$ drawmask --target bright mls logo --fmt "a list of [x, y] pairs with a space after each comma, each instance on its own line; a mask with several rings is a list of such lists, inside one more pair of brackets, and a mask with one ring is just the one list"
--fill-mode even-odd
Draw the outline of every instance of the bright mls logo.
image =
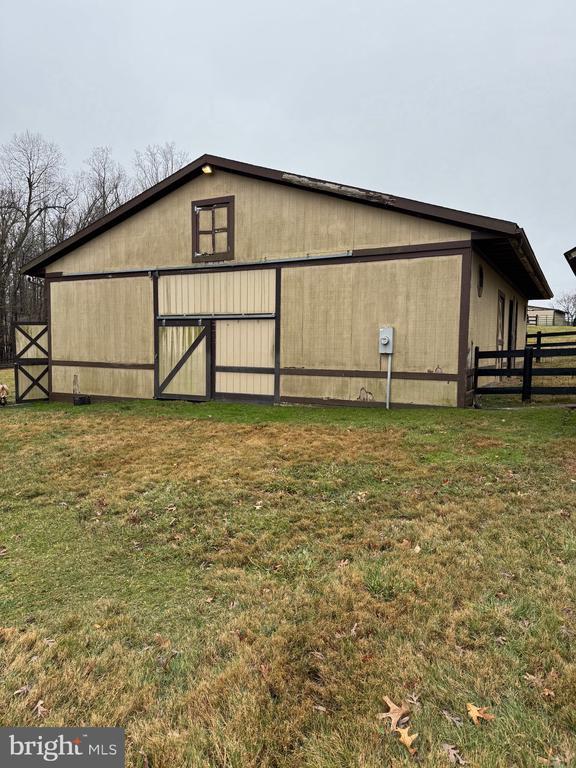
[[35, 768], [49, 764], [60, 766], [74, 766], [78, 768], [124, 768], [124, 731], [120, 728], [0, 728], [0, 767], [5, 768]]

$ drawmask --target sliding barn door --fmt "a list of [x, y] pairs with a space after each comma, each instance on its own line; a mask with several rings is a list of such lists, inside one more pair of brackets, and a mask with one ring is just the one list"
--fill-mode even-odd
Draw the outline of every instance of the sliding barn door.
[[179, 321], [173, 321], [174, 324], [161, 325], [158, 329], [158, 365], [157, 398], [166, 399], [208, 400], [210, 396], [210, 329], [209, 324]]
[[49, 394], [49, 363], [48, 340], [48, 324], [43, 322], [16, 323], [14, 331], [15, 367], [15, 399], [17, 403], [32, 401], [48, 400]]
[[272, 398], [274, 394], [275, 338], [275, 323], [273, 319], [227, 319], [215, 321], [215, 395], [228, 399], [265, 399]]

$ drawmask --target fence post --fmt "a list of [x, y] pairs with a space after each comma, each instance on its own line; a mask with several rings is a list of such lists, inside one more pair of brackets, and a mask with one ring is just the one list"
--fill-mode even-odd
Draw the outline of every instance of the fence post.
[[522, 402], [531, 402], [532, 377], [532, 369], [534, 353], [534, 348], [526, 346], [524, 350], [523, 380], [522, 385]]
[[537, 338], [536, 347], [537, 351], [536, 358], [536, 362], [541, 362], [541, 358], [539, 354], [541, 349], [542, 344], [541, 339], [542, 341], [542, 332], [538, 330], [537, 334]]
[[475, 345], [474, 352], [474, 369], [473, 382], [473, 386], [474, 394], [478, 390], [478, 381], [479, 351], [479, 347]]

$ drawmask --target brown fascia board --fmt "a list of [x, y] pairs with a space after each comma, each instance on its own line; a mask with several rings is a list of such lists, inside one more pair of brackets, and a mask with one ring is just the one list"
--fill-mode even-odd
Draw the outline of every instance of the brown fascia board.
[[563, 253], [572, 271], [576, 274], [576, 246]]
[[[22, 269], [23, 274], [42, 276], [44, 267], [156, 201], [202, 173], [202, 166], [208, 164], [225, 171], [315, 192], [334, 196], [425, 218], [431, 219], [477, 231], [523, 237], [527, 241], [521, 228], [512, 222], [479, 215], [382, 193], [240, 162], [208, 154], [204, 154], [175, 173], [130, 200], [29, 262]], [[536, 262], [537, 270], [541, 272]]]

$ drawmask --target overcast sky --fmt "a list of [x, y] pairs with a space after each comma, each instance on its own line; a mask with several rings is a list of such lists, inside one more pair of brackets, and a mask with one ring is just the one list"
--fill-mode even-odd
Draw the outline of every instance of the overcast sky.
[[135, 148], [171, 140], [194, 157], [206, 152], [516, 221], [524, 227], [555, 293], [576, 290], [576, 279], [567, 266], [562, 253], [576, 244], [576, 7], [574, 0], [322, 0], [278, 2], [271, 0], [90, 0], [27, 0], [21, 3], [0, 0], [0, 144], [28, 128], [61, 145], [71, 171], [78, 168], [94, 146], [111, 145], [117, 159], [129, 166]]

